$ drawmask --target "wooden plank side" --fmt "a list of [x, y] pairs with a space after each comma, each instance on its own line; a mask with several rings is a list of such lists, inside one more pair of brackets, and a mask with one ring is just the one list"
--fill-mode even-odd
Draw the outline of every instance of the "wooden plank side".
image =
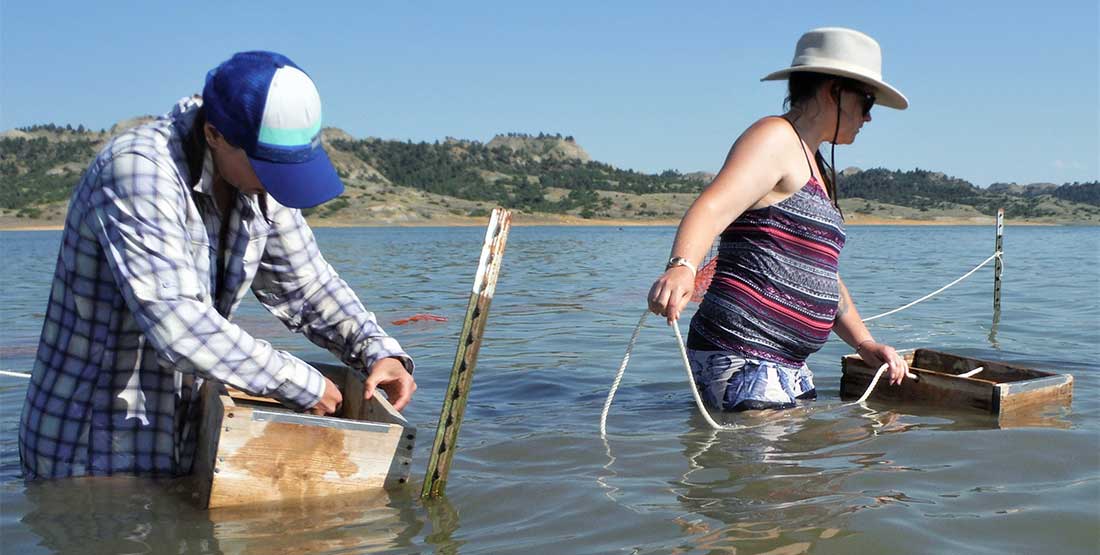
[[[915, 367], [911, 367], [911, 372], [918, 376], [918, 380], [906, 379], [898, 386], [891, 386], [881, 378], [870, 398], [884, 400], [904, 400], [939, 405], [945, 405], [974, 408], [992, 413], [995, 384], [982, 380], [969, 379]], [[877, 369], [870, 368], [856, 355], [849, 355], [842, 359], [841, 395], [847, 398], [860, 397], [869, 385]]]
[[[408, 456], [399, 456], [403, 436], [401, 427], [392, 426], [386, 432], [358, 432], [332, 427], [325, 427], [253, 419], [251, 407], [240, 407], [225, 414], [209, 504], [210, 508], [274, 501], [292, 501], [324, 496], [348, 494], [373, 490], [385, 486], [394, 466], [407, 468]], [[407, 481], [408, 470], [403, 473]]]
[[342, 365], [306, 361], [313, 367], [335, 383], [340, 390], [343, 397], [343, 404], [336, 417], [340, 418], [361, 419], [360, 415], [363, 401], [364, 386], [362, 373]]
[[342, 392], [344, 399], [343, 407], [340, 412], [340, 418], [359, 420], [367, 422], [379, 422], [400, 426], [401, 441], [392, 467], [393, 475], [387, 480], [387, 485], [406, 484], [412, 464], [412, 449], [416, 444], [416, 426], [412, 425], [386, 398], [384, 393], [376, 391], [372, 399], [362, 399], [366, 389], [363, 375], [351, 368], [329, 364], [309, 363], [327, 375], [334, 375], [343, 371], [344, 375]]
[[199, 422], [198, 439], [192, 472], [199, 506], [203, 508], [208, 507], [214, 478], [215, 460], [219, 445], [224, 417], [227, 408], [232, 409], [234, 405], [232, 399], [221, 394], [221, 384], [213, 380], [206, 380], [200, 389], [200, 403], [202, 403], [202, 415]]
[[280, 407], [281, 403], [272, 398], [255, 396], [229, 386], [225, 386], [227, 394], [236, 401], [264, 405]]
[[388, 401], [381, 392], [377, 392], [371, 399], [367, 399], [363, 401], [358, 419], [364, 420], [389, 423], [401, 426], [411, 430], [416, 430], [408, 422]]
[[340, 417], [361, 420], [390, 423], [407, 428], [410, 432], [415, 433], [415, 428], [388, 402], [383, 393], [374, 395], [369, 401], [364, 399], [365, 388], [364, 377], [358, 372], [347, 367], [329, 364], [310, 362], [310, 364], [329, 377], [335, 376], [340, 377], [338, 383], [344, 399]]
[[[397, 450], [394, 456], [386, 486], [390, 487], [396, 484], [403, 484], [408, 481], [411, 470], [411, 465], [417, 432], [416, 427], [410, 424], [388, 401], [379, 391], [370, 399], [362, 400], [358, 419], [364, 421], [386, 423], [398, 431], [399, 438]], [[362, 383], [360, 387], [362, 392]]]
[[333, 364], [311, 362], [311, 361], [306, 362], [320, 372], [327, 378], [331, 380], [342, 392], [346, 389], [348, 384], [349, 374], [354, 374], [355, 372], [345, 366]]
[[[340, 412], [340, 417], [361, 420], [372, 420], [371, 415], [363, 413], [365, 387], [364, 378], [360, 377], [358, 372], [350, 369], [346, 369], [346, 376], [345, 385], [341, 390], [343, 397], [343, 406]], [[384, 422], [384, 420], [376, 420], [380, 422]]]
[[918, 367], [937, 371], [949, 374], [960, 374], [981, 367], [985, 368], [974, 377], [1000, 383], [1013, 382], [1056, 375], [1052, 373], [1040, 371], [1024, 367], [1005, 364], [1000, 362], [959, 356], [927, 349], [918, 349], [911, 364]]
[[1067, 405], [1072, 402], [1073, 380], [1072, 375], [1055, 375], [1048, 377], [1022, 382], [999, 384], [997, 389], [999, 412], [1001, 414], [1030, 410], [1041, 406], [1062, 404]]

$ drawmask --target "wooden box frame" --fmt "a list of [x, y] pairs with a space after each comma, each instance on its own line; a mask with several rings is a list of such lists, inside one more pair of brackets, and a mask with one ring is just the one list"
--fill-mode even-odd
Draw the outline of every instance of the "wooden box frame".
[[360, 493], [408, 482], [416, 430], [380, 393], [367, 400], [363, 400], [364, 382], [357, 372], [339, 365], [309, 363], [338, 385], [343, 396], [343, 405], [336, 416], [317, 416], [292, 411], [267, 398], [256, 397], [225, 387], [213, 380], [207, 380], [201, 389], [202, 415], [194, 471], [200, 506], [212, 508]]
[[[899, 386], [889, 386], [883, 377], [872, 394], [871, 399], [900, 400], [977, 409], [1003, 418], [1051, 404], [1069, 405], [1072, 399], [1073, 375], [1057, 374], [999, 362], [959, 356], [928, 349], [918, 349], [903, 355], [917, 379], [905, 379]], [[877, 370], [868, 366], [857, 353], [842, 357], [841, 397], [846, 398], [859, 397], [865, 391]], [[979, 373], [968, 378], [959, 375], [980, 367], [985, 368]]]

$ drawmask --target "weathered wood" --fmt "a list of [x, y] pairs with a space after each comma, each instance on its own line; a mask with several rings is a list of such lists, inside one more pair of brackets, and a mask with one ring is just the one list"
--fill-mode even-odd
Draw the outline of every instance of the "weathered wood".
[[199, 425], [197, 445], [192, 474], [194, 478], [198, 504], [203, 507], [208, 507], [215, 471], [215, 462], [227, 402], [230, 408], [235, 406], [231, 398], [222, 394], [223, 385], [215, 381], [207, 379], [200, 389], [200, 403], [202, 403], [202, 414]]
[[[993, 306], [995, 319], [999, 319], [999, 315], [1001, 308], [1001, 285], [1003, 266], [1002, 259], [999, 255], [994, 261], [995, 265], [994, 272], [994, 295]], [[999, 208], [996, 217], [996, 227], [995, 252], [999, 253], [1003, 252], [1004, 208]]]
[[464, 413], [480, 346], [502, 261], [512, 216], [509, 211], [498, 208], [493, 210], [487, 230], [477, 270], [457, 348], [449, 384], [444, 396], [444, 402], [421, 493], [423, 497], [434, 497], [443, 493], [453, 458], [458, 434]]
[[[904, 356], [910, 364], [910, 370], [918, 379], [904, 379], [900, 385], [891, 385], [881, 378], [872, 395], [871, 399], [901, 400], [969, 407], [989, 411], [992, 404], [994, 384], [984, 380], [972, 378], [961, 378], [954, 372], [945, 373], [919, 367], [913, 363], [913, 352]], [[851, 397], [858, 397], [863, 394], [877, 370], [866, 365], [858, 355], [850, 355], [843, 358], [841, 395], [846, 398]]]
[[226, 386], [226, 392], [231, 399], [238, 400], [245, 402], [251, 402], [257, 404], [273, 406], [277, 407], [282, 405], [274, 399], [265, 397], [254, 396], [234, 388]]
[[[880, 381], [871, 397], [877, 399], [900, 400], [977, 409], [1003, 417], [1013, 412], [1054, 404], [1068, 404], [1072, 396], [1073, 376], [1051, 373], [999, 362], [959, 356], [926, 349], [919, 349], [904, 356], [918, 380], [905, 379], [899, 386], [891, 386]], [[842, 357], [841, 395], [846, 398], [857, 397], [863, 393], [877, 370], [866, 365], [858, 354]], [[982, 366], [981, 373], [966, 378], [960, 375]]]
[[1072, 375], [1055, 375], [1026, 381], [998, 384], [996, 397], [1000, 414], [1026, 410], [1033, 407], [1057, 404], [1068, 404], [1072, 399], [1073, 379]]
[[366, 492], [407, 482], [416, 430], [379, 394], [367, 402], [362, 401], [362, 375], [341, 366], [313, 364], [336, 384], [344, 386], [345, 403], [339, 416], [318, 416], [300, 413], [272, 404], [271, 400], [236, 392], [222, 392], [219, 384], [209, 380], [203, 387], [203, 422], [194, 473], [198, 486], [200, 504], [211, 508], [279, 501], [299, 501], [310, 498]]
[[926, 349], [918, 349], [910, 365], [931, 369], [950, 374], [961, 374], [981, 366], [984, 370], [973, 378], [986, 380], [998, 383], [1020, 381], [1046, 377], [1052, 374], [1024, 367], [1006, 364], [1001, 362], [964, 357]]

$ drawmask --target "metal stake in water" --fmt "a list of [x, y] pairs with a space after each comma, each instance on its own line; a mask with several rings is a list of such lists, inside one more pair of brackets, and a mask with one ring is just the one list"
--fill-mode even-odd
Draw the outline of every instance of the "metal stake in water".
[[[993, 301], [994, 315], [994, 319], [999, 319], [999, 315], [1001, 308], [1001, 282], [1003, 267], [1002, 259], [999, 255], [995, 260], [994, 277], [994, 296]], [[999, 208], [997, 213], [996, 222], [996, 234], [995, 253], [1003, 253], [1003, 243], [1004, 219], [1004, 208]]]
[[422, 497], [437, 497], [443, 493], [453, 458], [457, 438], [464, 412], [483, 333], [501, 265], [511, 221], [510, 211], [497, 207], [492, 213], [487, 230], [475, 279], [458, 344], [448, 387], [446, 391], [433, 446], [428, 464], [421, 494]]

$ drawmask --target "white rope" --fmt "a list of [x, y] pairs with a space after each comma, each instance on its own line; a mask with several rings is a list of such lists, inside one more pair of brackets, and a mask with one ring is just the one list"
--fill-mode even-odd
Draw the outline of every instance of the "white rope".
[[[632, 334], [620, 367], [612, 384], [602, 410], [600, 422], [600, 433], [606, 444], [606, 420], [615, 394], [620, 385], [638, 336], [649, 313], [648, 308], [640, 318]], [[748, 426], [722, 425], [713, 420], [700, 397], [695, 384], [683, 339], [677, 323], [673, 323], [672, 327], [677, 340], [677, 343], [696, 406], [700, 413], [711, 427], [716, 430], [746, 429]], [[1002, 257], [1003, 251], [997, 251], [977, 266], [959, 278], [933, 292], [905, 305], [890, 311], [861, 320], [867, 322], [902, 311], [934, 296], [962, 281], [993, 260]], [[863, 395], [856, 401], [841, 406], [848, 406], [864, 403], [873, 391], [882, 374], [888, 368], [888, 364], [883, 364], [879, 368]], [[981, 367], [960, 376], [968, 377], [980, 372]], [[917, 379], [916, 375], [906, 371], [907, 378]]]
[[[856, 401], [841, 406], [849, 406], [864, 403], [873, 391], [881, 376], [888, 367], [885, 363], [880, 366], [869, 385], [861, 397]], [[908, 377], [916, 377], [911, 374], [907, 372]]]
[[730, 425], [723, 425], [719, 424], [713, 420], [703, 403], [698, 392], [691, 369], [685, 346], [679, 327], [678, 322], [673, 322], [672, 327], [674, 331], [681, 356], [696, 406], [700, 413], [711, 427], [716, 430], [730, 430], [742, 428], [744, 426]]
[[[650, 313], [647, 309], [642, 315], [632, 334], [622, 361], [604, 404], [600, 420], [600, 434], [610, 455], [610, 448], [607, 443], [606, 420], [615, 394], [620, 385], [640, 331]], [[724, 430], [745, 429], [758, 426], [725, 425], [717, 423], [711, 416], [703, 403], [695, 385], [685, 345], [678, 324], [673, 323], [672, 328], [676, 338], [679, 351], [696, 407], [711, 428], [718, 430]]]
[[889, 315], [902, 311], [928, 299], [940, 293], [965, 279], [974, 273], [979, 269], [994, 259], [1002, 256], [1003, 252], [998, 251], [974, 268], [959, 278], [931, 293], [900, 307], [887, 312], [863, 319], [862, 322], [867, 322]]
[[628, 343], [626, 351], [603, 407], [600, 420], [600, 429], [601, 437], [606, 437], [606, 420], [615, 394], [620, 384], [638, 336], [649, 313], [648, 310], [643, 313], [636, 326]]
[[957, 375], [961, 378], [966, 378], [971, 377], [983, 371], [985, 367], [978, 367], [970, 371]]
[[0, 370], [0, 375], [19, 378], [27, 379], [31, 378], [31, 374], [24, 373], [5, 370]]

